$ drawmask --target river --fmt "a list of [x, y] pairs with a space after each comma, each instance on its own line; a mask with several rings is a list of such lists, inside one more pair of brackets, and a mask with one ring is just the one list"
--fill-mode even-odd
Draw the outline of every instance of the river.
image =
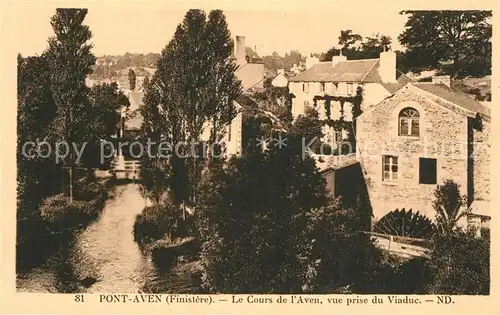
[[111, 293], [188, 293], [193, 290], [190, 276], [174, 268], [164, 271], [160, 270], [152, 261], [150, 255], [144, 254], [134, 240], [133, 227], [136, 216], [145, 208], [145, 201], [139, 192], [139, 184], [118, 185], [114, 189], [114, 198], [108, 200], [99, 219], [91, 224], [71, 241], [61, 239], [61, 246], [55, 251], [40, 265], [25, 271], [18, 272], [17, 279], [17, 288], [19, 292], [88, 293], [106, 292]]

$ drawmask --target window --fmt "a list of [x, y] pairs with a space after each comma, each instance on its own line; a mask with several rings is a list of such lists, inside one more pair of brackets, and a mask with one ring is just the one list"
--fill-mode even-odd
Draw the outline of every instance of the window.
[[342, 130], [334, 130], [334, 139], [335, 143], [339, 143], [342, 142], [343, 138], [343, 135]]
[[232, 141], [231, 140], [231, 134], [232, 130], [231, 125], [233, 123], [229, 123], [228, 128], [228, 142]]
[[383, 181], [394, 181], [398, 179], [398, 157], [396, 156], [383, 156]]
[[320, 92], [325, 92], [325, 83], [320, 83]]
[[419, 120], [420, 116], [418, 111], [413, 108], [405, 108], [400, 112], [399, 117], [399, 136], [414, 136], [419, 137]]
[[436, 159], [426, 158], [420, 158], [419, 165], [419, 183], [422, 184], [436, 184], [437, 182], [437, 172]]
[[309, 87], [308, 83], [303, 83], [302, 85], [302, 89], [304, 93], [308, 93]]
[[353, 83], [347, 83], [347, 93], [348, 95], [352, 95], [353, 93]]

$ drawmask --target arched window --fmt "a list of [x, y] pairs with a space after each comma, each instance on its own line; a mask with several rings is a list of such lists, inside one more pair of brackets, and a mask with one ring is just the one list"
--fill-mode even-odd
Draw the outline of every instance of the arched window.
[[420, 127], [419, 120], [420, 116], [417, 110], [413, 108], [407, 107], [402, 110], [399, 114], [399, 136], [419, 136], [419, 125]]

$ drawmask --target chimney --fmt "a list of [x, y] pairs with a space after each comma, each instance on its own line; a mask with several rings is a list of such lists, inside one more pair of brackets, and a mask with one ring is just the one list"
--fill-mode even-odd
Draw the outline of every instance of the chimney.
[[246, 51], [245, 36], [236, 36], [235, 52], [235, 56], [237, 61], [237, 64], [241, 65], [246, 63]]
[[449, 87], [451, 87], [451, 76], [447, 75], [443, 76], [433, 76], [432, 79], [432, 84], [444, 84], [448, 86]]
[[344, 56], [343, 57], [342, 52], [341, 50], [339, 56], [333, 56], [332, 59], [332, 66], [334, 66], [340, 62], [346, 61], [347, 60], [346, 56]]
[[386, 83], [396, 82], [396, 53], [391, 51], [385, 51], [380, 53], [379, 75], [383, 82]]
[[311, 68], [315, 65], [319, 63], [319, 58], [311, 56], [306, 58], [306, 70], [310, 69]]
[[284, 69], [278, 69], [277, 72], [278, 76], [280, 74], [284, 75], [285, 73]]

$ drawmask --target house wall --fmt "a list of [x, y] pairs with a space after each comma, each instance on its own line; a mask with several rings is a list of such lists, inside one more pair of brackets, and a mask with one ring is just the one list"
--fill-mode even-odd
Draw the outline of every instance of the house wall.
[[[437, 158], [437, 184], [441, 183], [446, 179], [452, 179], [460, 185], [462, 194], [467, 194], [467, 116], [452, 111], [417, 93], [410, 88], [406, 87], [393, 96], [360, 116], [357, 121], [357, 150], [358, 158], [365, 172], [365, 179], [367, 184], [375, 221], [389, 212], [398, 208], [414, 209], [434, 220], [435, 215], [432, 206], [436, 184], [419, 184], [419, 158]], [[404, 137], [398, 136], [398, 116], [400, 111], [407, 106], [416, 108], [420, 114], [420, 137]], [[399, 173], [397, 181], [393, 182], [382, 181], [382, 161], [383, 155], [393, 155], [398, 156]]]
[[271, 84], [276, 87], [286, 87], [288, 84], [288, 80], [283, 74], [279, 74], [272, 80]]
[[243, 92], [251, 88], [263, 88], [264, 78], [265, 73], [264, 68], [264, 63], [247, 63], [240, 66], [235, 73], [237, 77], [242, 82]]
[[[317, 95], [324, 95], [349, 96], [347, 93], [347, 82], [340, 82], [336, 84], [329, 82], [325, 83], [325, 92], [321, 91], [321, 82], [289, 82], [289, 91], [295, 95], [292, 104], [292, 112], [294, 119], [305, 112], [305, 106], [314, 106], [313, 98]], [[360, 85], [363, 90], [363, 101], [361, 107], [362, 111], [368, 110], [374, 105], [379, 103], [385, 98], [391, 95], [380, 83], [365, 83], [363, 84], [353, 83], [353, 95], [355, 95], [357, 89]], [[340, 102], [335, 102], [331, 101], [331, 119], [340, 119]], [[352, 104], [348, 103], [344, 103], [344, 118], [348, 121], [352, 121]], [[326, 119], [326, 117], [323, 100], [316, 103], [320, 119]], [[306, 84], [306, 92], [303, 91], [303, 84]]]
[[[242, 150], [242, 125], [243, 121], [242, 114], [239, 110], [241, 106], [237, 105], [236, 106], [238, 113], [228, 126], [226, 126], [224, 135], [221, 140], [226, 146], [226, 155], [237, 155], [241, 154]], [[203, 127], [203, 131], [200, 137], [201, 141], [209, 141], [210, 137], [211, 123], [206, 122]], [[229, 137], [229, 131], [231, 134]]]
[[482, 125], [482, 130], [472, 130], [473, 142], [472, 162], [473, 170], [472, 176], [473, 178], [473, 187], [474, 199], [479, 200], [490, 201], [490, 179], [491, 175], [490, 168], [490, 138], [491, 128], [489, 120], [483, 120]]

